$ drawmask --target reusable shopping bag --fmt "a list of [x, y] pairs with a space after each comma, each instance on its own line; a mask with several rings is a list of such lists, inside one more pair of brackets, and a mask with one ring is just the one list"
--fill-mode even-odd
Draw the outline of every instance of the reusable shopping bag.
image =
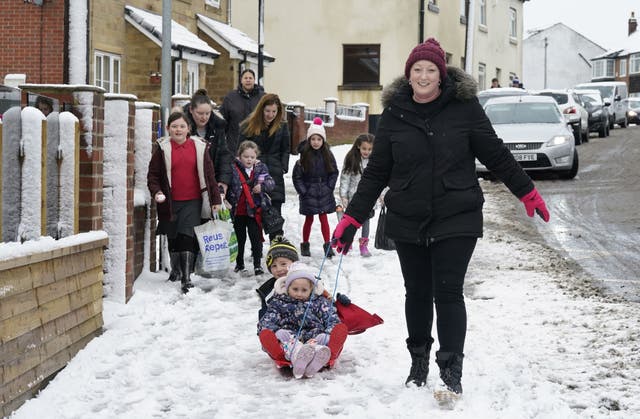
[[386, 207], [382, 206], [379, 216], [375, 236], [374, 246], [376, 249], [387, 250], [395, 250], [396, 248], [395, 243], [385, 235], [385, 229]]

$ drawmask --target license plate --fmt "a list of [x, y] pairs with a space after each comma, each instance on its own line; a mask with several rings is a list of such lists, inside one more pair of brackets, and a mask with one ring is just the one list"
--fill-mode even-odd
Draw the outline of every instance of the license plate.
[[515, 160], [518, 161], [536, 161], [537, 159], [537, 154], [514, 154]]

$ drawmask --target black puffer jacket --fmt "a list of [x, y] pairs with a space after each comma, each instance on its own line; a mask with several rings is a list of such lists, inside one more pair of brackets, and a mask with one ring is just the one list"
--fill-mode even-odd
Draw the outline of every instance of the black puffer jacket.
[[241, 86], [227, 94], [223, 100], [220, 110], [222, 115], [228, 124], [226, 129], [227, 137], [227, 144], [230, 151], [235, 157], [239, 143], [239, 125], [256, 107], [260, 99], [265, 93], [263, 88], [256, 84], [252, 90], [248, 93], [243, 90]]
[[460, 69], [449, 67], [436, 112], [427, 121], [420, 117], [412, 97], [412, 90], [405, 77], [397, 78], [383, 93], [384, 110], [378, 126], [372, 154], [354, 196], [345, 213], [360, 221], [364, 221], [384, 187], [388, 185], [390, 189], [384, 196], [387, 208], [386, 231], [391, 239], [402, 242], [425, 244], [450, 237], [463, 236], [481, 237], [483, 228], [482, 209], [484, 198], [475, 170], [475, 157], [501, 179], [514, 195], [521, 197], [533, 189], [533, 183], [495, 133], [475, 95], [477, 90], [475, 81]]
[[269, 173], [275, 182], [275, 189], [269, 193], [272, 201], [283, 203], [285, 202], [285, 191], [284, 174], [288, 172], [290, 151], [290, 136], [287, 123], [283, 122], [280, 127], [273, 136], [269, 137], [267, 129], [263, 130], [258, 136], [247, 136], [241, 132], [238, 143], [247, 140], [253, 141], [258, 145], [260, 152], [259, 160], [267, 165]]
[[[211, 159], [214, 164], [216, 180], [220, 183], [230, 184], [231, 180], [231, 166], [233, 158], [227, 146], [225, 128], [226, 130], [226, 122], [217, 111], [213, 111], [207, 124], [206, 133], [203, 139], [209, 143], [209, 148]], [[188, 104], [183, 107], [183, 109], [191, 128], [190, 133], [191, 136], [198, 136], [196, 124], [190, 112], [190, 105]]]

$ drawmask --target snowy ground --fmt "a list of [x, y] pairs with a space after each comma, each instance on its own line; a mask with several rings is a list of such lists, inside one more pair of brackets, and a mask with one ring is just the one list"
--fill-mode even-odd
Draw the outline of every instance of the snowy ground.
[[[509, 418], [640, 417], [640, 308], [636, 305], [614, 301], [600, 296], [576, 265], [545, 245], [535, 230], [535, 221], [523, 217], [524, 208], [499, 185], [483, 183], [487, 193], [485, 237], [479, 241], [466, 281], [466, 300], [469, 319], [463, 380], [464, 396], [453, 411], [440, 411], [428, 388], [408, 389], [403, 386], [411, 362], [404, 344], [405, 334], [402, 281], [395, 253], [372, 249], [373, 258], [364, 259], [353, 251], [343, 258], [337, 288], [362, 307], [381, 316], [386, 322], [360, 335], [349, 336], [337, 366], [310, 379], [296, 380], [276, 369], [272, 361], [261, 351], [256, 334], [258, 299], [254, 289], [259, 283], [253, 278], [196, 279], [197, 288], [182, 297], [177, 285], [166, 281], [167, 273], [144, 273], [135, 283], [135, 295], [127, 305], [105, 301], [105, 332], [86, 346], [36, 399], [30, 400], [11, 416], [16, 419], [110, 418], [195, 418], [348, 417], [357, 418]], [[302, 218], [297, 212], [297, 197], [290, 195], [284, 207], [288, 237], [296, 244], [300, 241]], [[312, 256], [305, 261], [319, 267], [322, 241], [317, 220], [312, 231]], [[326, 262], [323, 279], [332, 288], [340, 261], [338, 257]], [[432, 359], [429, 386], [435, 384], [437, 368]], [[348, 147], [334, 147], [337, 160], [341, 161]]]

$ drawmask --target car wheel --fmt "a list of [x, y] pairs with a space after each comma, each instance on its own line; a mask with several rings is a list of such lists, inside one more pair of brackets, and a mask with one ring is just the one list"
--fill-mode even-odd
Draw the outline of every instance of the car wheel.
[[608, 126], [606, 123], [603, 123], [603, 124], [598, 131], [598, 134], [599, 138], [603, 138], [607, 136], [607, 132]]
[[623, 121], [619, 124], [621, 128], [626, 128], [628, 125], [628, 118], [625, 114], [625, 117]]
[[575, 143], [576, 147], [577, 146], [581, 144], [581, 130], [579, 125], [573, 128], [573, 132]]
[[587, 125], [586, 129], [582, 132], [582, 143], [588, 143], [589, 141], [590, 129], [588, 125]]
[[610, 128], [608, 124], [606, 127], [606, 137], [610, 136]]
[[615, 120], [616, 120], [615, 114], [611, 115], [610, 114], [609, 123], [609, 130], [614, 129]]
[[578, 153], [576, 149], [574, 149], [573, 162], [572, 167], [568, 170], [560, 172], [559, 176], [560, 176], [561, 179], [569, 180], [575, 178], [578, 172], [579, 166], [579, 164]]

